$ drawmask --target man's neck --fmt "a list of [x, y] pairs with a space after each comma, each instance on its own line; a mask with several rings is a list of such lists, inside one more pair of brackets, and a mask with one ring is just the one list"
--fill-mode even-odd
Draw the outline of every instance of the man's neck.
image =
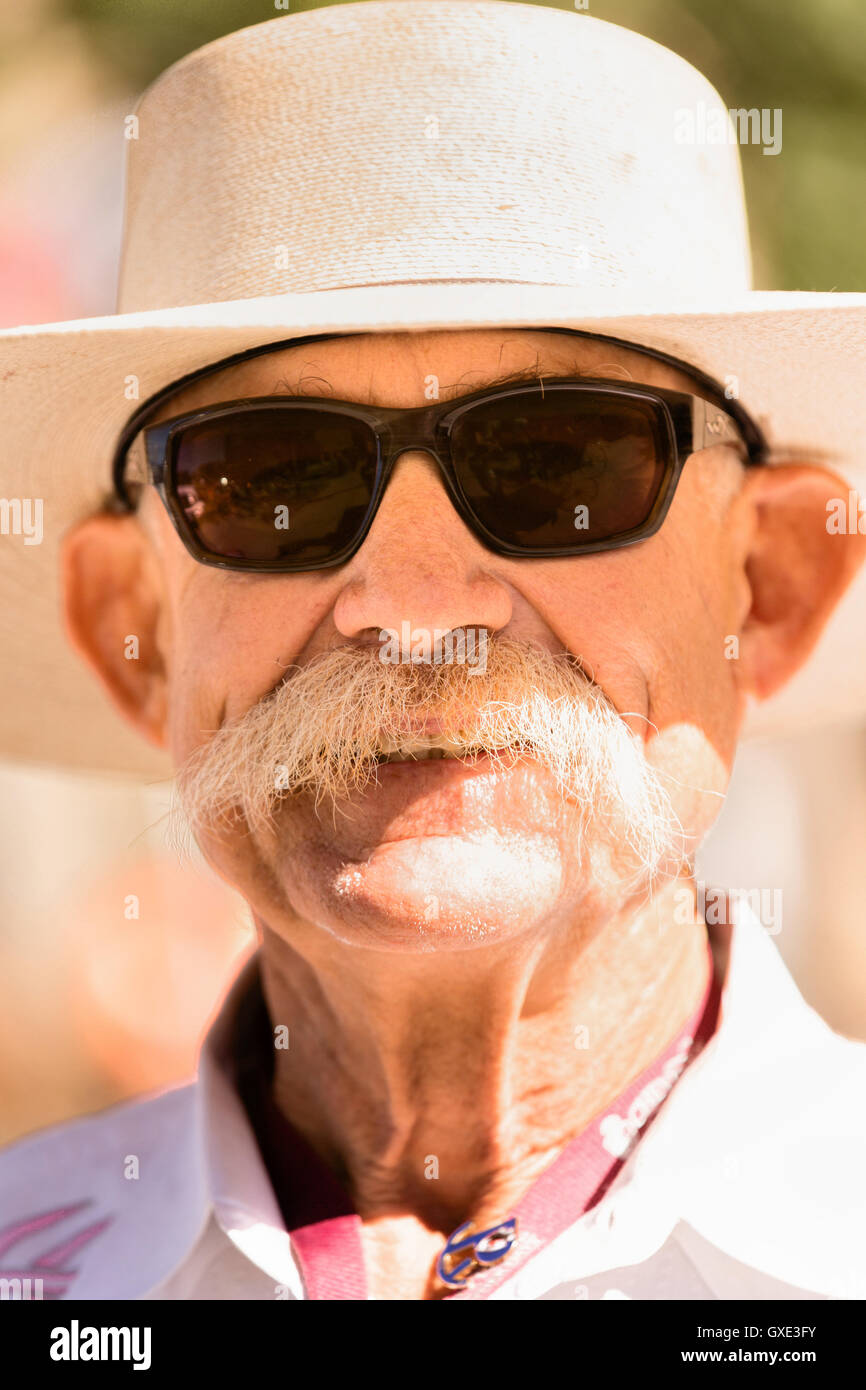
[[649, 904], [592, 924], [557, 925], [544, 940], [510, 942], [498, 948], [425, 955], [388, 954], [321, 942], [308, 923], [296, 936], [300, 950], [263, 924], [262, 980], [271, 1022], [289, 1027], [290, 1048], [277, 1050], [273, 1086], [276, 1104], [345, 1182], [365, 1222], [408, 1213], [423, 1227], [447, 1235], [464, 1220], [498, 1221], [569, 1142], [662, 1052], [700, 1003], [708, 981], [707, 926], [683, 906], [690, 884], [671, 883]]

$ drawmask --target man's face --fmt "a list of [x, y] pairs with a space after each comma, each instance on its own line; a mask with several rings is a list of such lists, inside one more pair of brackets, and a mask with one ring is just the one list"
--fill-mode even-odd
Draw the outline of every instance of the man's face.
[[[382, 630], [471, 628], [577, 657], [661, 777], [681, 825], [697, 841], [714, 819], [727, 779], [744, 698], [727, 636], [739, 632], [748, 606], [735, 515], [743, 469], [734, 451], [720, 445], [690, 458], [665, 523], [653, 538], [631, 547], [575, 558], [529, 560], [501, 557], [486, 549], [455, 512], [433, 460], [419, 452], [403, 454], [360, 552], [340, 568], [293, 575], [242, 575], [200, 565], [183, 548], [153, 489], [146, 489], [139, 518], [153, 548], [147, 568], [154, 636], [165, 666], [165, 740], [178, 767], [223, 726], [245, 715], [272, 692], [289, 667], [303, 667], [336, 647], [368, 647], [374, 660]], [[574, 818], [550, 771], [529, 756], [499, 771], [451, 759], [381, 768], [377, 780], [332, 816], [305, 793], [284, 800], [272, 827], [202, 836], [205, 853], [271, 926], [303, 919], [347, 942], [413, 950], [493, 941], [572, 919], [577, 906], [602, 901], [605, 892], [575, 830]], [[550, 332], [477, 330], [337, 338], [251, 359], [179, 394], [162, 408], [158, 420], [222, 400], [286, 391], [400, 408], [427, 404], [432, 375], [443, 399], [456, 398], [508, 373], [533, 369], [543, 377], [583, 374], [701, 393], [689, 377], [629, 350]]]

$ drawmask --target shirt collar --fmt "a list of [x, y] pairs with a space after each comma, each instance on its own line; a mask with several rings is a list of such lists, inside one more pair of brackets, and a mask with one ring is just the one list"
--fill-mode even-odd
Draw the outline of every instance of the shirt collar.
[[245, 961], [205, 1039], [200, 1055], [197, 1094], [197, 1124], [203, 1151], [208, 1197], [217, 1223], [238, 1250], [296, 1298], [304, 1298], [303, 1283], [281, 1213], [235, 1081], [232, 1044], [261, 982], [258, 950]]

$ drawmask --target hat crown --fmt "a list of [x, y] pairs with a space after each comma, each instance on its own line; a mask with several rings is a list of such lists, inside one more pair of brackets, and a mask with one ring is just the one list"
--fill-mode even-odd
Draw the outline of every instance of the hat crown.
[[210, 43], [169, 68], [144, 92], [128, 142], [124, 243], [118, 293], [119, 313], [364, 285], [441, 280], [507, 281], [665, 294], [740, 293], [750, 286], [750, 256], [737, 144], [682, 142], [682, 113], [723, 109], [714, 87], [682, 58], [640, 35], [585, 14], [495, 0], [366, 0], [272, 19]]

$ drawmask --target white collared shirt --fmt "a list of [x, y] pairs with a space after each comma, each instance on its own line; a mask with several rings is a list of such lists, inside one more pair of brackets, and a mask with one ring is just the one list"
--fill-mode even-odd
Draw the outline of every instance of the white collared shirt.
[[[491, 1299], [635, 1298], [658, 1299], [865, 1298], [866, 1294], [866, 1045], [835, 1034], [803, 1000], [768, 935], [743, 902], [737, 904], [718, 1028], [675, 1085], [601, 1200], [491, 1292]], [[0, 1277], [42, 1278], [45, 1297], [140, 1299], [303, 1299], [308, 1297], [297, 1256], [242, 1101], [224, 1061], [237, 1011], [257, 977], [258, 959], [252, 956], [236, 980], [203, 1044], [197, 1081], [28, 1136], [0, 1153]], [[730, 930], [710, 927], [711, 940]]]

